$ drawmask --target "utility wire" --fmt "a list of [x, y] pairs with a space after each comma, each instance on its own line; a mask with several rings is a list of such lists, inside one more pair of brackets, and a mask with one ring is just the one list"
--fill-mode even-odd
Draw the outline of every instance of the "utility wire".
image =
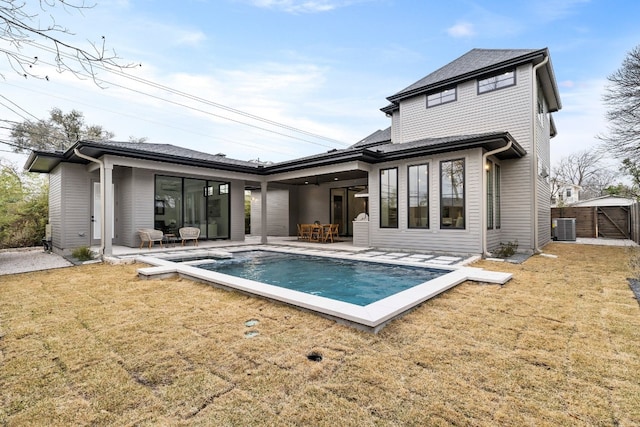
[[35, 120], [40, 121], [37, 117], [32, 114], [5, 96], [0, 94], [0, 98], [1, 97], [9, 102], [21, 110], [35, 119]]
[[[192, 100], [202, 103], [258, 121], [298, 133], [345, 146], [349, 146], [350, 144], [275, 121], [249, 113], [212, 101], [145, 79], [139, 77], [133, 76], [118, 70], [108, 68], [100, 64], [93, 64], [94, 67], [137, 82]], [[224, 116], [219, 115], [212, 113], [186, 105], [124, 86], [93, 76], [87, 75], [77, 72], [76, 74], [112, 85], [157, 99], [227, 120], [283, 136], [326, 147], [332, 148], [333, 147], [285, 134]], [[29, 44], [52, 53], [61, 54], [47, 46], [34, 42], [29, 42]], [[56, 65], [40, 60], [38, 61], [51, 66]]]
[[[37, 91], [8, 83], [0, 81], [0, 85], [2, 83], [19, 89], [37, 93], [43, 93], [48, 95], [48, 96], [73, 102], [78, 104], [85, 105], [101, 110], [142, 121], [163, 126], [185, 132], [210, 138], [212, 138], [212, 135], [197, 132], [192, 129], [187, 129], [171, 125], [165, 122], [156, 121], [145, 118], [123, 113], [118, 111], [115, 111], [89, 104], [41, 91]], [[259, 147], [255, 145], [215, 136], [215, 142], [226, 142], [247, 147], [253, 149], [259, 149], [282, 154], [289, 154], [286, 152], [270, 147]], [[0, 121], [5, 121], [11, 123], [18, 124], [21, 122], [0, 119]], [[34, 135], [43, 136], [49, 136], [38, 132], [30, 132]]]

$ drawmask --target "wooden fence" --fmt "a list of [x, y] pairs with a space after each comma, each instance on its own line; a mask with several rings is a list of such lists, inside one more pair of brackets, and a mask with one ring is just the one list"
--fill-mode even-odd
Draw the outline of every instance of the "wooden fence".
[[636, 203], [630, 206], [611, 206], [589, 207], [564, 207], [551, 209], [551, 220], [559, 218], [576, 218], [576, 237], [593, 238], [597, 238], [630, 239], [640, 244], [640, 204]]

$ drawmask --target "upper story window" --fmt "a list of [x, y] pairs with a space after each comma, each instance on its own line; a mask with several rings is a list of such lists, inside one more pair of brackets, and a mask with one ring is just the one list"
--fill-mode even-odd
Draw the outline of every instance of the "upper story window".
[[479, 94], [488, 92], [507, 87], [512, 86], [516, 84], [515, 77], [515, 70], [511, 70], [506, 72], [489, 77], [478, 81], [478, 92]]
[[435, 93], [431, 94], [427, 96], [427, 108], [433, 107], [439, 105], [451, 102], [456, 101], [457, 97], [457, 92], [456, 88], [451, 88]]

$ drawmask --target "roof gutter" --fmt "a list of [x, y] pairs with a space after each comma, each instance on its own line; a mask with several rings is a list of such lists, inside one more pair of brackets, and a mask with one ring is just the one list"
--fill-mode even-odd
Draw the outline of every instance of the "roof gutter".
[[534, 155], [532, 162], [533, 192], [533, 217], [534, 221], [533, 226], [533, 248], [535, 253], [540, 253], [541, 251], [539, 247], [539, 238], [538, 187], [538, 180], [537, 163], [539, 157], [537, 147], [537, 128], [536, 119], [538, 100], [538, 85], [537, 70], [549, 62], [549, 56], [547, 55], [543, 61], [533, 67], [532, 74], [533, 72], [532, 79], [533, 89], [532, 98], [533, 102], [532, 111], [532, 152]]
[[[486, 220], [488, 215], [487, 212], [488, 208], [487, 203], [487, 198], [486, 198], [488, 182], [486, 172], [482, 172], [482, 186], [483, 190], [482, 201], [482, 221], [481, 225], [482, 235], [482, 244], [483, 256], [488, 258], [492, 254], [488, 252], [487, 243], [487, 231]], [[486, 168], [488, 157], [508, 150], [512, 148], [513, 142], [510, 138], [507, 144], [503, 147], [484, 153], [482, 158], [483, 160], [482, 165]]]
[[100, 176], [100, 188], [101, 206], [100, 213], [101, 241], [99, 252], [100, 256], [104, 256], [105, 246], [105, 210], [106, 208], [105, 203], [106, 199], [105, 190], [105, 176], [104, 161], [82, 154], [77, 147], [73, 149], [74, 154], [80, 158], [99, 164]]

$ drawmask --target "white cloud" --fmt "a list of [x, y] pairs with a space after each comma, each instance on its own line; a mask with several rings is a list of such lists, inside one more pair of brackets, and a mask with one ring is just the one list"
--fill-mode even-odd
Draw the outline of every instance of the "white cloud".
[[476, 33], [473, 24], [468, 22], [459, 22], [447, 29], [447, 33], [451, 36], [456, 38], [469, 37], [474, 36]]
[[280, 10], [290, 13], [317, 13], [330, 11], [339, 8], [349, 6], [355, 2], [351, 0], [272, 0], [247, 0], [256, 7]]
[[174, 40], [173, 45], [186, 45], [195, 46], [200, 44], [207, 39], [206, 35], [201, 31], [182, 31], [180, 35], [180, 31], [177, 36]]
[[537, 17], [547, 22], [558, 20], [570, 15], [575, 14], [579, 11], [578, 8], [583, 5], [590, 3], [590, 0], [547, 0], [541, 1], [539, 0], [535, 2], [530, 2], [530, 6], [533, 10]]

